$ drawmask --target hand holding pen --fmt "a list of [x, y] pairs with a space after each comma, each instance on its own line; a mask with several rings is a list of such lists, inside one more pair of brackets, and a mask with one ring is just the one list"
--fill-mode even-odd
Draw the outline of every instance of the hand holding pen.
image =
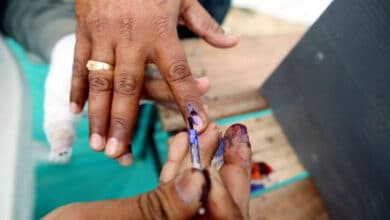
[[[161, 173], [159, 186], [153, 190], [138, 196], [114, 200], [85, 203], [70, 204], [57, 209], [44, 218], [48, 220], [77, 219], [200, 219], [248, 219], [249, 207], [251, 155], [250, 145], [245, 126], [237, 124], [228, 128], [224, 135], [225, 145], [223, 155], [224, 163], [219, 170], [210, 167], [213, 156], [217, 148], [219, 140], [219, 129], [216, 125], [211, 123], [199, 137], [199, 154], [202, 159], [201, 166], [208, 169], [202, 170], [192, 169], [188, 147], [188, 135], [185, 131], [171, 138], [167, 161], [164, 165]], [[198, 211], [203, 204], [207, 210], [206, 215], [199, 216]]]

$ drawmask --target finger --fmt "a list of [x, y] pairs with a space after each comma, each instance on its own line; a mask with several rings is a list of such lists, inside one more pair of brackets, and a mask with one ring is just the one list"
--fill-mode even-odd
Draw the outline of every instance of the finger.
[[161, 184], [157, 189], [146, 194], [141, 195], [138, 199], [137, 202], [140, 211], [140, 215], [135, 211], [135, 216], [140, 219], [192, 219], [196, 214], [201, 205], [201, 200], [204, 189], [207, 190], [205, 175], [201, 171], [193, 170], [186, 170], [183, 174], [166, 184]]
[[208, 13], [201, 5], [198, 1], [188, 0], [184, 0], [181, 11], [181, 16], [183, 20], [187, 27], [204, 39], [205, 41], [214, 46], [222, 48], [231, 47], [238, 43], [238, 37], [231, 34], [226, 34], [220, 26]]
[[[191, 168], [191, 162], [189, 153], [188, 148], [189, 146], [187, 133], [183, 132], [177, 135], [170, 141], [169, 145], [167, 162], [165, 163], [160, 176], [160, 182], [167, 182], [174, 178], [178, 173], [186, 169]], [[203, 134], [199, 136], [199, 148], [202, 167], [206, 167], [210, 166], [211, 161], [217, 148], [218, 143], [219, 139], [219, 128], [215, 123], [210, 123]]]
[[[180, 166], [182, 163], [185, 157], [188, 152], [188, 136], [186, 132], [183, 132], [179, 133], [174, 137], [169, 140], [168, 147], [168, 153], [167, 160], [162, 169], [160, 176], [160, 182], [165, 183], [166, 183], [172, 180], [178, 174]], [[187, 169], [189, 168], [188, 166]]]
[[55, 220], [62, 219], [176, 219], [181, 220], [190, 219], [195, 216], [201, 205], [200, 201], [204, 190], [206, 182], [205, 177], [202, 172], [189, 170], [169, 183], [161, 185], [153, 191], [137, 196], [129, 198], [112, 200], [83, 203], [77, 203], [64, 206], [56, 209], [43, 218], [48, 220], [51, 219]]
[[[113, 74], [114, 74], [112, 70], [103, 70], [99, 71], [89, 71], [89, 96], [88, 100], [89, 104], [88, 109], [89, 120], [90, 138], [90, 145], [92, 149], [96, 151], [100, 151], [104, 150], [104, 149], [108, 127], [109, 117], [111, 103], [113, 80]], [[114, 51], [112, 46], [107, 41], [101, 40], [103, 41], [94, 40], [93, 43], [92, 54], [91, 59], [97, 61], [114, 64]]]
[[88, 97], [88, 71], [86, 67], [86, 64], [91, 54], [91, 44], [88, 38], [85, 34], [78, 30], [77, 33], [74, 58], [72, 72], [71, 90], [70, 97], [70, 110], [73, 114], [77, 114], [81, 112], [83, 108]]
[[201, 216], [200, 219], [217, 219], [236, 220], [243, 219], [243, 216], [239, 208], [233, 199], [231, 195], [226, 187], [227, 184], [223, 182], [217, 170], [211, 167], [210, 166], [207, 170], [203, 171], [207, 180], [210, 182], [210, 186], [209, 190], [203, 195], [208, 196], [203, 200], [206, 204], [206, 211], [205, 215]]
[[[165, 81], [161, 79], [153, 79], [145, 78], [144, 89], [144, 94], [146, 99], [152, 100], [158, 102], [170, 102], [174, 101], [174, 98], [171, 91], [169, 87]], [[208, 91], [210, 87], [210, 83], [207, 77], [200, 77], [202, 78], [195, 79], [196, 89], [198, 93], [202, 96]]]
[[107, 143], [105, 152], [108, 157], [113, 158], [117, 158], [127, 152], [127, 148], [137, 116], [138, 110], [138, 105], [143, 82], [144, 65], [145, 61], [145, 56], [139, 53], [134, 53], [131, 51], [140, 51], [125, 45], [118, 44], [116, 51], [116, 65], [114, 79], [114, 91], [112, 104], [110, 121], [109, 138]]
[[202, 106], [202, 102], [200, 98], [200, 95], [197, 91], [195, 82], [192, 76], [183, 50], [177, 37], [167, 38], [165, 42], [160, 44], [158, 49], [156, 51], [156, 56], [154, 60], [163, 76], [169, 86], [183, 116], [187, 123], [187, 118], [191, 116], [194, 120], [194, 128], [201, 133], [207, 126], [208, 121], [207, 116]]
[[133, 160], [132, 155], [131, 153], [125, 153], [125, 154], [118, 158], [117, 160], [119, 164], [126, 167], [131, 165]]
[[250, 185], [251, 177], [250, 179], [251, 161], [251, 148], [247, 131], [247, 129], [244, 125], [236, 124], [229, 127], [225, 133], [224, 140], [224, 155], [223, 153], [224, 163], [220, 170], [221, 179], [222, 179], [231, 195], [245, 217], [248, 217], [249, 213], [249, 207]]

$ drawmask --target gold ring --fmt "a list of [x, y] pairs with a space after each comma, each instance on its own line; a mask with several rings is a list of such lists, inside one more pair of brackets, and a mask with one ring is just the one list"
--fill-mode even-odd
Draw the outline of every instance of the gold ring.
[[103, 62], [92, 60], [90, 60], [88, 61], [86, 66], [89, 71], [96, 71], [109, 70], [113, 70], [113, 65]]

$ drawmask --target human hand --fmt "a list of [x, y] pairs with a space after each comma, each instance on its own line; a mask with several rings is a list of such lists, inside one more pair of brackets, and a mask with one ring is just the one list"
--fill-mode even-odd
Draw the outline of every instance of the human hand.
[[[248, 213], [250, 186], [250, 175], [251, 153], [249, 140], [245, 126], [236, 124], [230, 127], [225, 134], [224, 163], [219, 171], [209, 167], [206, 171], [190, 170], [190, 157], [188, 151], [186, 133], [179, 133], [170, 143], [168, 161], [164, 166], [160, 179], [160, 185], [153, 191], [131, 198], [107, 201], [74, 204], [62, 207], [49, 214], [45, 219], [194, 219], [249, 219]], [[199, 136], [201, 158], [203, 166], [209, 166], [218, 144], [219, 129], [216, 125], [210, 124], [203, 134]], [[203, 205], [207, 212], [203, 215], [199, 215], [198, 211]]]
[[[76, 134], [75, 129], [79, 117], [69, 111], [70, 105], [68, 99], [71, 88], [72, 68], [72, 64], [75, 42], [76, 42], [74, 33], [61, 38], [54, 46], [52, 52], [50, 62], [48, 75], [45, 84], [44, 109], [44, 130], [50, 146], [50, 160], [56, 162], [65, 162], [69, 160], [72, 151], [72, 147]], [[165, 105], [170, 106], [174, 104], [174, 98], [166, 82], [160, 77], [154, 75], [148, 74], [143, 83], [141, 95], [142, 99], [156, 102]], [[195, 80], [196, 91], [202, 95], [206, 93], [209, 88], [209, 82], [206, 77], [202, 77]], [[125, 154], [117, 160], [123, 165], [130, 165], [129, 156]], [[98, 151], [104, 149], [94, 149]]]
[[[87, 99], [89, 103], [90, 135], [90, 143], [93, 149], [103, 149], [109, 158], [118, 158], [128, 153], [127, 147], [138, 112], [138, 102], [141, 96], [142, 86], [144, 78], [144, 64], [149, 63], [156, 63], [174, 97], [184, 118], [186, 118], [191, 114], [197, 114], [195, 128], [201, 133], [207, 125], [207, 117], [190, 71], [184, 52], [177, 35], [176, 27], [179, 22], [184, 24], [212, 45], [219, 47], [230, 47], [235, 45], [238, 41], [236, 37], [225, 33], [196, 0], [118, 0], [114, 1], [106, 0], [75, 0], [75, 9], [77, 20], [77, 40], [75, 52], [71, 94], [71, 112], [79, 113]], [[88, 60], [93, 60], [108, 63], [115, 66], [114, 70], [87, 71], [85, 67]]]

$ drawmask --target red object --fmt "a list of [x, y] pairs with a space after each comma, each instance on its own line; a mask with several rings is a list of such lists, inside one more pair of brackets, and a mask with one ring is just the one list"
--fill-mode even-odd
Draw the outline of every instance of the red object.
[[264, 162], [259, 162], [257, 163], [252, 163], [251, 174], [252, 179], [257, 180], [261, 179], [264, 176], [268, 176], [273, 171], [271, 166]]

